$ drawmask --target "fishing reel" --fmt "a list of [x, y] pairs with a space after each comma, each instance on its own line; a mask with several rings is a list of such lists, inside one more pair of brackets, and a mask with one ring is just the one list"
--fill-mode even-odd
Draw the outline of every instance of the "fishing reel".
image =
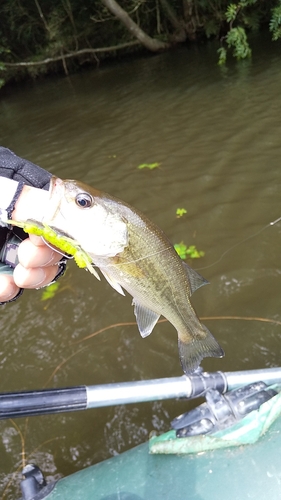
[[242, 419], [251, 412], [258, 409], [264, 403], [273, 397], [278, 393], [274, 390], [269, 388], [263, 381], [253, 383], [241, 388], [222, 394], [218, 390], [214, 389], [207, 390], [205, 394], [206, 402], [194, 409], [175, 418], [171, 423], [172, 428], [176, 430], [176, 435], [178, 438], [206, 434], [210, 434], [230, 427]]

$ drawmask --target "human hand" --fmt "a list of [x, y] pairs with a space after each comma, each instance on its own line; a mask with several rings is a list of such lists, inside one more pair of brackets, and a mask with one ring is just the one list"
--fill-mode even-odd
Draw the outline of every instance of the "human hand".
[[[0, 238], [1, 242], [0, 249], [0, 304], [5, 302], [14, 300], [20, 293], [23, 288], [40, 288], [49, 284], [59, 277], [64, 272], [66, 259], [62, 259], [62, 255], [60, 253], [46, 245], [42, 238], [34, 235], [27, 236], [22, 229], [5, 227], [7, 228], [0, 228]], [[38, 221], [42, 220], [49, 198], [48, 191], [24, 185], [15, 205], [12, 215], [12, 219], [16, 221], [24, 221], [32, 219], [34, 213]]]
[[[61, 254], [48, 247], [41, 238], [32, 235], [28, 238], [22, 230], [17, 228], [0, 227], [0, 304], [14, 299], [19, 295], [23, 288], [40, 288], [47, 285], [64, 273], [67, 259], [62, 259]], [[17, 221], [25, 221], [35, 217], [39, 221], [43, 219], [46, 206], [49, 198], [48, 191], [51, 174], [38, 166], [29, 161], [19, 157], [7, 148], [0, 146], [0, 210], [1, 220], [5, 223], [5, 217], [1, 218], [7, 208], [7, 219], [13, 219]], [[22, 189], [14, 191], [10, 183], [15, 181], [24, 185]], [[7, 257], [7, 241], [11, 243], [9, 255]]]
[[3, 269], [3, 274], [0, 274], [0, 302], [4, 302], [9, 301], [16, 297], [22, 288], [40, 288], [47, 285], [52, 282], [59, 273], [61, 268], [61, 254], [50, 248], [45, 244], [41, 237], [31, 235], [19, 244], [17, 252], [18, 263], [14, 269], [5, 266]]

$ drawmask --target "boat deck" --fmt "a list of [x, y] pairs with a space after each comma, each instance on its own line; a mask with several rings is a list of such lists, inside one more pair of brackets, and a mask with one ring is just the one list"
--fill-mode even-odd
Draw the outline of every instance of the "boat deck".
[[255, 444], [204, 452], [199, 454], [179, 456], [175, 455], [150, 455], [148, 443], [139, 446], [116, 457], [110, 459], [81, 471], [59, 481], [53, 490], [46, 498], [52, 500], [129, 500], [242, 500], [246, 499], [267, 500], [280, 500], [281, 496], [281, 418], [278, 418], [264, 436]]

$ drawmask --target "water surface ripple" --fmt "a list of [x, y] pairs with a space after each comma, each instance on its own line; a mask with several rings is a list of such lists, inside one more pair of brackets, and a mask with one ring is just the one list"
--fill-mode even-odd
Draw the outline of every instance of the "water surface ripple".
[[[225, 359], [206, 359], [202, 365], [209, 370], [240, 370], [280, 365], [281, 326], [277, 324], [220, 318], [224, 316], [261, 317], [280, 321], [280, 239], [281, 223], [261, 229], [281, 215], [280, 208], [281, 107], [280, 86], [281, 69], [279, 47], [265, 42], [253, 52], [260, 55], [241, 65], [233, 63], [226, 72], [217, 67], [215, 46], [186, 49], [137, 60], [130, 60], [67, 78], [51, 78], [39, 83], [3, 90], [0, 100], [0, 143], [63, 178], [78, 178], [123, 199], [139, 208], [163, 228], [173, 243], [183, 241], [205, 251], [205, 258], [192, 263], [212, 283], [195, 294], [193, 302], [200, 317], [221, 317], [204, 321], [226, 351]], [[160, 323], [149, 338], [142, 340], [135, 325], [125, 324], [135, 321], [130, 298], [121, 297], [103, 281], [99, 284], [94, 278], [70, 263], [56, 298], [46, 302], [41, 302], [41, 291], [25, 292], [21, 300], [1, 308], [0, 391], [5, 391], [113, 382], [181, 375], [177, 349], [177, 337], [172, 325]], [[94, 410], [69, 414], [1, 422], [2, 445], [0, 475], [3, 498], [18, 498], [19, 473], [13, 474], [21, 464], [23, 451], [28, 461], [37, 462], [49, 478], [66, 475], [146, 440], [151, 430], [167, 430], [171, 418], [192, 407], [192, 403], [168, 401]], [[160, 168], [153, 171], [137, 169], [138, 164], [160, 162]], [[84, 337], [110, 325], [123, 322], [124, 326], [108, 329], [86, 341]], [[179, 220], [175, 216], [177, 207], [186, 207], [187, 215]], [[12, 486], [5, 490], [9, 479]]]

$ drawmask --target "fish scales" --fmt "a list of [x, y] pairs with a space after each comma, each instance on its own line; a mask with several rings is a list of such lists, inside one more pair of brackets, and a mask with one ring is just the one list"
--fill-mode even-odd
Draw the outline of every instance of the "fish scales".
[[199, 320], [190, 302], [190, 297], [195, 290], [208, 282], [183, 262], [162, 230], [139, 211], [122, 201], [78, 181], [64, 180], [53, 177], [51, 181], [50, 196], [50, 209], [43, 222], [48, 225], [55, 231], [62, 232], [74, 241], [82, 251], [88, 254], [95, 267], [99, 268], [111, 286], [122, 294], [124, 288], [133, 298], [134, 311], [140, 333], [144, 337], [150, 334], [161, 314], [177, 329], [179, 354], [184, 373], [190, 373], [196, 369], [205, 356], [223, 357], [223, 350], [209, 331]]
[[191, 305], [189, 298], [191, 294], [187, 275], [182, 263], [170, 242], [161, 230], [141, 214], [126, 207], [121, 214], [126, 221], [128, 229], [129, 239], [128, 247], [114, 259], [94, 260], [96, 265], [101, 268], [105, 268], [131, 295], [149, 309], [153, 309], [157, 313], [164, 316], [187, 338], [191, 341], [192, 337], [205, 338], [205, 332], [198, 328], [199, 321]]
[[173, 306], [180, 302], [186, 303], [186, 299], [189, 303], [188, 295], [189, 291], [187, 279], [181, 264], [176, 253], [162, 231], [157, 228], [157, 239], [155, 236], [154, 226], [150, 227], [147, 222], [137, 214], [127, 210], [123, 217], [126, 221], [128, 229], [128, 246], [122, 253], [111, 259], [93, 259], [96, 265], [102, 269], [106, 269], [110, 275], [114, 277], [134, 298], [141, 301], [143, 305], [154, 310], [163, 316], [168, 307], [173, 313]]

